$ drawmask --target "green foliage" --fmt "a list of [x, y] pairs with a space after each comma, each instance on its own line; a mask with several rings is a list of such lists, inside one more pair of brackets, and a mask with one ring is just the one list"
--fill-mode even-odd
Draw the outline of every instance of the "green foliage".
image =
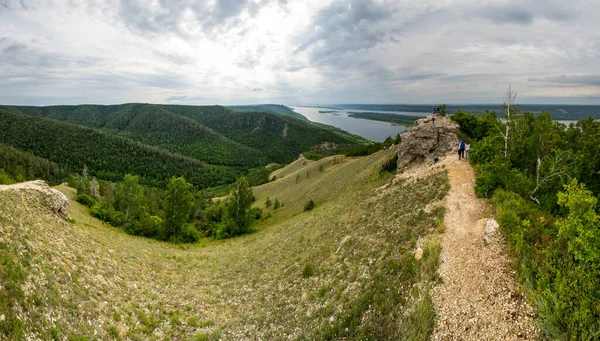
[[[596, 282], [600, 275], [600, 253], [596, 250], [600, 241], [600, 220], [597, 213], [598, 208], [600, 163], [597, 156], [600, 152], [600, 123], [589, 119], [583, 120], [568, 128], [553, 121], [548, 112], [535, 115], [529, 112], [519, 113], [517, 109], [511, 111], [510, 119], [500, 121], [491, 113], [477, 116], [459, 112], [451, 117], [461, 125], [461, 130], [474, 140], [470, 155], [477, 171], [475, 190], [478, 195], [492, 198], [503, 233], [516, 260], [515, 265], [519, 279], [529, 288], [531, 297], [537, 304], [543, 333], [548, 339], [590, 340], [600, 336], [600, 290]], [[506, 127], [510, 133], [506, 137]]]
[[302, 277], [304, 278], [308, 278], [314, 275], [315, 274], [315, 270], [311, 262], [307, 262], [303, 268], [302, 273]]
[[315, 203], [312, 199], [305, 203], [304, 207], [304, 211], [310, 211], [314, 209], [316, 205], [315, 204]]
[[174, 175], [184, 176], [200, 188], [220, 185], [233, 182], [240, 171], [230, 167], [207, 165], [197, 160], [127, 139], [122, 137], [92, 129], [53, 120], [10, 112], [0, 109], [0, 141], [19, 149], [29, 150], [39, 157], [45, 158], [63, 167], [68, 166], [72, 169], [83, 169], [86, 165], [89, 173], [101, 179], [113, 181], [121, 181], [126, 173], [140, 176], [140, 182], [157, 186], [164, 185], [167, 179]]
[[461, 131], [476, 141], [480, 140], [487, 136], [490, 133], [497, 121], [495, 112], [487, 112], [481, 115], [474, 115], [459, 110], [450, 116], [450, 118], [459, 124]]
[[76, 196], [76, 201], [86, 206], [90, 207], [95, 204], [95, 200], [88, 195], [86, 194], [80, 194]]
[[281, 205], [278, 199], [276, 198], [274, 205], [274, 207], [273, 207], [275, 210], [279, 209]]
[[444, 117], [447, 115], [447, 106], [445, 104], [441, 104], [439, 108], [440, 108], [440, 115]]
[[43, 179], [51, 185], [56, 185], [64, 180], [70, 172], [69, 170], [59, 166], [55, 163], [43, 158], [37, 157], [31, 153], [22, 151], [5, 144], [0, 143], [0, 184], [9, 184], [15, 182], [19, 182], [38, 179]]
[[377, 142], [376, 142], [366, 145], [356, 145], [349, 148], [344, 151], [345, 155], [350, 157], [355, 156], [363, 156], [370, 155], [378, 151], [382, 150], [384, 146], [383, 143]]
[[164, 204], [165, 208], [165, 234], [164, 239], [178, 238], [181, 232], [189, 233], [189, 231], [184, 231], [182, 230], [186, 224], [193, 209], [192, 205], [193, 201], [192, 188], [194, 187], [183, 178], [179, 177], [180, 178], [172, 177], [167, 187]]
[[139, 177], [134, 175], [126, 174], [123, 182], [118, 184], [115, 196], [115, 205], [118, 210], [125, 213], [125, 219], [127, 223], [132, 219], [137, 219], [143, 206], [144, 198], [143, 188], [139, 183]]
[[497, 188], [502, 188], [513, 191], [525, 196], [530, 193], [534, 186], [530, 179], [517, 169], [511, 168], [510, 160], [498, 154], [491, 162], [483, 164], [477, 166], [477, 175], [475, 186], [475, 192], [482, 197], [490, 197]]
[[268, 208], [272, 206], [272, 202], [270, 198], [268, 196], [265, 201], [265, 207]]
[[248, 212], [254, 200], [254, 196], [250, 187], [247, 181], [244, 177], [240, 177], [235, 184], [230, 194], [230, 198], [228, 208], [228, 216], [233, 220], [234, 224], [233, 228], [227, 231], [229, 236], [235, 236], [247, 233], [248, 234], [252, 218], [249, 216]]
[[314, 151], [310, 150], [310, 151], [305, 152], [301, 155], [303, 155], [305, 159], [316, 161], [317, 161], [323, 158], [325, 155], [318, 153]]
[[398, 154], [394, 152], [394, 155], [389, 159], [382, 164], [380, 168], [380, 173], [387, 172], [394, 172], [397, 170]]
[[385, 122], [401, 125], [412, 126], [416, 120], [420, 119], [420, 116], [398, 115], [394, 114], [390, 114], [371, 112], [356, 112], [348, 111], [348, 117], [366, 119]]

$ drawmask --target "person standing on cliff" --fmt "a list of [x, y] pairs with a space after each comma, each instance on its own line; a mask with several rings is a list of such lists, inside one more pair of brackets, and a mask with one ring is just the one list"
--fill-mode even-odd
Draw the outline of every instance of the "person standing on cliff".
[[470, 147], [471, 147], [470, 143], [466, 143], [465, 146], [465, 153], [466, 151], [465, 157], [467, 161], [469, 159], [469, 155]]
[[459, 142], [458, 151], [459, 160], [463, 158], [464, 158], [465, 145], [466, 145], [465, 141], [463, 140], [462, 140]]

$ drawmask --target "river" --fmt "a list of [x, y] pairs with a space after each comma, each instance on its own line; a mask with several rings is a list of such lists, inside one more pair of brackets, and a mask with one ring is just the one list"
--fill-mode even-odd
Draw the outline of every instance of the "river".
[[[380, 142], [389, 136], [393, 138], [400, 132], [408, 130], [407, 126], [396, 126], [388, 123], [370, 120], [354, 118], [348, 116], [348, 111], [357, 112], [379, 112], [391, 114], [418, 116], [423, 116], [427, 115], [423, 113], [403, 112], [380, 111], [372, 110], [338, 109], [311, 107], [300, 107], [293, 107], [294, 111], [301, 114], [306, 117], [311, 121], [327, 124], [344, 130], [356, 135], [364, 137], [370, 140]], [[328, 111], [328, 113], [321, 113], [318, 111]]]

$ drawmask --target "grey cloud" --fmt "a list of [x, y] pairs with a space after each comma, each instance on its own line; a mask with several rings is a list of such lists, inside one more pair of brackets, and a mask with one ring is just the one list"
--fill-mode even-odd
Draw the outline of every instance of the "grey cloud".
[[533, 23], [535, 19], [540, 18], [558, 22], [570, 20], [573, 16], [570, 8], [564, 2], [552, 1], [542, 1], [537, 3], [530, 1], [514, 1], [500, 5], [489, 5], [483, 8], [474, 11], [475, 16], [487, 19], [497, 24], [512, 24], [529, 25]]
[[0, 40], [0, 67], [33, 67], [46, 68], [77, 67], [88, 67], [99, 62], [101, 59], [90, 57], [81, 58], [65, 56], [54, 53], [43, 52], [39, 51], [30, 45], [23, 43], [7, 37], [2, 37]]
[[266, 45], [261, 45], [256, 48], [252, 50], [247, 50], [244, 55], [240, 57], [236, 64], [240, 67], [247, 69], [251, 69], [254, 68], [260, 64], [261, 59], [264, 54], [266, 49]]
[[562, 84], [582, 86], [600, 86], [600, 75], [562, 75], [558, 76], [548, 76], [541, 78], [530, 78], [529, 81], [536, 82], [540, 81], [558, 84]]
[[179, 95], [171, 95], [165, 99], [164, 103], [174, 103], [172, 104], [181, 103], [200, 103], [206, 100], [206, 98], [199, 96]]
[[204, 0], [199, 1], [191, 0], [172, 1], [168, 0], [158, 0], [158, 8], [150, 8], [145, 1], [133, 0], [122, 0], [120, 5], [119, 16], [126, 26], [137, 33], [146, 34], [158, 34], [169, 33], [186, 36], [190, 33], [183, 30], [180, 25], [185, 20], [184, 15], [188, 10], [196, 16], [196, 25], [205, 35], [215, 37], [224, 30], [234, 27], [239, 23], [239, 16], [246, 11], [253, 17], [264, 6], [270, 3], [270, 1], [264, 1], [257, 3], [245, 0], [217, 0], [212, 6], [212, 1]]
[[251, 89], [253, 90], [251, 91], [256, 92], [261, 92], [264, 90], [261, 88], [255, 87]]
[[381, 24], [390, 20], [396, 10], [396, 5], [391, 1], [355, 0], [349, 1], [336, 1], [329, 6], [319, 11], [313, 18], [308, 32], [300, 37], [301, 42], [295, 52], [300, 52], [311, 49], [311, 58], [314, 64], [324, 64], [338, 58], [339, 54], [350, 52], [358, 52], [370, 49], [382, 42], [394, 39], [396, 31], [393, 26]]

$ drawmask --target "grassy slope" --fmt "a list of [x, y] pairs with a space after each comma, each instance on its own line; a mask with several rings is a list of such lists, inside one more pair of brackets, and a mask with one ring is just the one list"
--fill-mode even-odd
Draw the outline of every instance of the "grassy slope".
[[[417, 238], [433, 232], [443, 212], [423, 210], [428, 203], [441, 199], [447, 190], [447, 174], [442, 172], [420, 181], [390, 183], [391, 177], [378, 175], [378, 166], [393, 155], [391, 151], [384, 151], [370, 156], [333, 163], [333, 157], [309, 163], [277, 181], [255, 188], [256, 205], [262, 207], [267, 196], [285, 203], [279, 210], [265, 210], [273, 216], [256, 224], [257, 232], [244, 237], [219, 242], [204, 240], [200, 245], [180, 246], [129, 236], [90, 217], [86, 209], [72, 200], [71, 212], [76, 224], [62, 224], [52, 215], [40, 214], [41, 202], [33, 196], [26, 200], [13, 192], [0, 192], [0, 247], [0, 256], [5, 260], [0, 276], [11, 279], [11, 287], [22, 292], [6, 305], [0, 298], [0, 313], [9, 317], [17, 315], [25, 323], [12, 325], [14, 333], [36, 334], [43, 339], [59, 336], [84, 336], [90, 339], [126, 338], [136, 340], [224, 338], [229, 340], [252, 339], [422, 339], [432, 328], [433, 316], [427, 295], [416, 284], [431, 280], [439, 248], [428, 248], [421, 263], [414, 261], [412, 254]], [[310, 199], [316, 200], [317, 206], [312, 212], [302, 212], [303, 204]], [[72, 198], [74, 191], [66, 187], [58, 188]], [[10, 328], [0, 323], [0, 332]]]

